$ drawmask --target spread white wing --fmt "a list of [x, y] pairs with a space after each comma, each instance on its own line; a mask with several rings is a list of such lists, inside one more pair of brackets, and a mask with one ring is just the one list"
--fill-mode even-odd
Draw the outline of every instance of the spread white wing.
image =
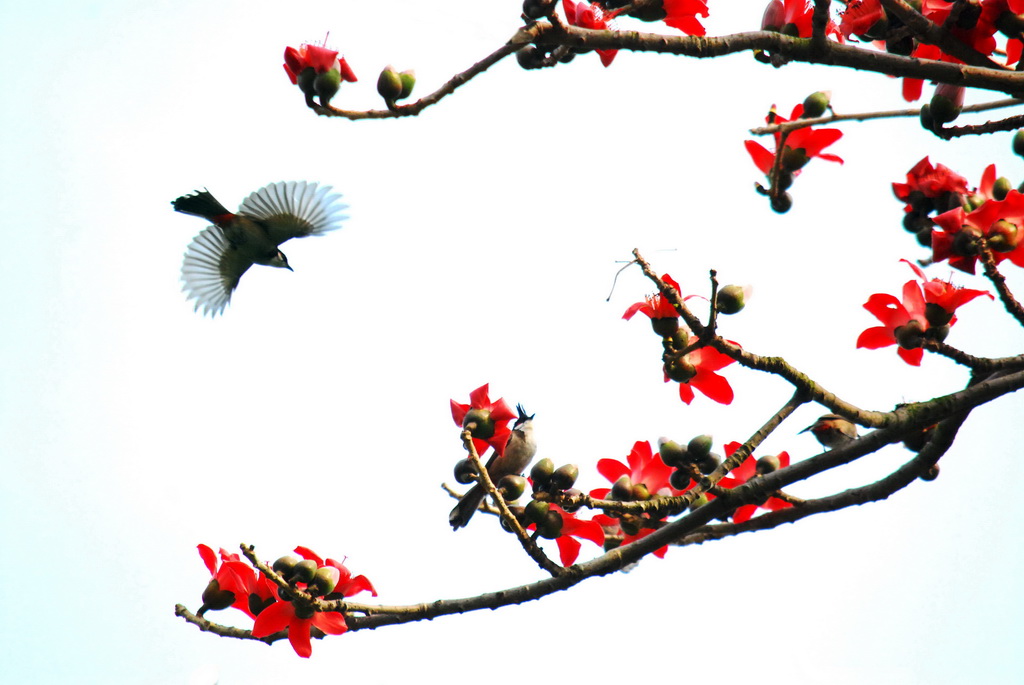
[[195, 299], [195, 311], [203, 310], [203, 314], [220, 315], [229, 302], [233, 291], [237, 286], [240, 278], [253, 262], [239, 254], [226, 238], [223, 229], [212, 224], [199, 233], [188, 246], [184, 258], [181, 275], [183, 290], [189, 299]]
[[340, 202], [341, 193], [332, 193], [332, 187], [301, 181], [272, 183], [250, 194], [242, 203], [238, 213], [262, 220], [268, 229], [270, 238], [278, 245], [292, 238], [320, 235], [340, 228], [342, 221], [348, 218], [343, 212], [349, 206]]

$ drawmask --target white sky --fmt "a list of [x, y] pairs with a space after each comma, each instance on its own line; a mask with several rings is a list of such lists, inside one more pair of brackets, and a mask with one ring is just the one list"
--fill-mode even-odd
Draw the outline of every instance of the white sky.
[[[741, 144], [774, 101], [784, 113], [813, 90], [831, 88], [839, 112], [900, 107], [898, 81], [797, 65], [774, 71], [744, 55], [708, 62], [622, 53], [608, 70], [589, 54], [555, 70], [524, 72], [510, 59], [417, 119], [358, 123], [314, 117], [280, 68], [284, 47], [330, 34], [361, 80], [343, 87], [339, 107], [379, 107], [375, 79], [384, 64], [416, 69], [422, 95], [501, 45], [516, 30], [520, 2], [159, 2], [7, 4], [3, 8], [0, 190], [5, 244], [0, 375], [0, 604], [3, 677], [17, 683], [273, 683], [319, 677], [373, 683], [473, 676], [499, 683], [531, 677], [586, 678], [658, 677], [768, 683], [1010, 683], [1022, 672], [1021, 512], [1015, 503], [1021, 475], [1019, 400], [1012, 396], [974, 413], [933, 484], [919, 483], [886, 502], [687, 550], [529, 605], [317, 641], [307, 662], [281, 642], [273, 647], [206, 636], [172, 615], [176, 601], [196, 609], [207, 577], [195, 544], [233, 549], [244, 540], [270, 560], [302, 543], [371, 577], [386, 604], [465, 596], [537, 580], [542, 573], [486, 518], [453, 535], [445, 520], [452, 503], [440, 489], [461, 451], [447, 405], [481, 384], [536, 413], [541, 456], [580, 465], [584, 490], [602, 485], [597, 458], [624, 458], [635, 440], [714, 433], [716, 445], [746, 438], [791, 394], [787, 386], [729, 367], [738, 400], [727, 408], [699, 397], [687, 408], [661, 379], [660, 347], [644, 321], [621, 322], [622, 310], [651, 290], [636, 268], [623, 274], [610, 304], [604, 302], [615, 272], [634, 246], [691, 292], [705, 294], [707, 269], [757, 290], [746, 312], [723, 321], [723, 333], [761, 354], [781, 355], [848, 400], [874, 410], [960, 388], [967, 374], [941, 358], [910, 369], [890, 351], [854, 350], [856, 335], [875, 321], [859, 306], [874, 292], [896, 292], [912, 273], [897, 259], [920, 256], [888, 186], [927, 153], [976, 182], [990, 160], [1017, 183], [1024, 175], [1006, 134], [942, 144], [909, 122], [850, 124], [834, 149], [845, 166], [814, 162], [794, 186], [795, 209], [781, 218], [751, 188], [760, 179]], [[352, 217], [339, 233], [284, 246], [295, 272], [257, 268], [246, 275], [224, 317], [211, 321], [193, 313], [177, 283], [183, 249], [204, 224], [171, 211], [172, 198], [205, 186], [230, 208], [253, 190], [277, 180], [317, 180], [344, 192]], [[948, 342], [976, 354], [1017, 354], [1022, 336], [992, 304], [966, 306]], [[797, 495], [821, 494], [867, 482], [909, 458], [899, 447], [792, 490]], [[822, 411], [807, 406], [763, 448], [805, 458], [818, 450], [811, 436], [796, 434]], [[760, 3], [731, 15], [713, 0], [710, 33], [757, 28]], [[957, 273], [956, 283], [983, 288], [982, 281]], [[496, 643], [513, 655], [495, 663]]]

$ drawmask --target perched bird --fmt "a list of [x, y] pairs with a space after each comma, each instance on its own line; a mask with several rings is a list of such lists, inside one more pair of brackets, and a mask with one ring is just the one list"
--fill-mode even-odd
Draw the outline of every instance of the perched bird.
[[171, 203], [175, 211], [204, 218], [212, 224], [200, 232], [187, 247], [182, 268], [183, 291], [195, 302], [195, 310], [214, 316], [224, 311], [242, 275], [254, 264], [292, 269], [278, 246], [290, 239], [321, 235], [338, 228], [346, 216], [340, 213], [349, 206], [339, 203], [340, 193], [331, 193], [332, 187], [301, 181], [272, 183], [250, 194], [242, 203], [237, 213], [230, 212], [205, 189], [178, 198]]
[[838, 447], [858, 437], [856, 426], [848, 420], [836, 414], [827, 414], [820, 417], [815, 423], [801, 431], [801, 433], [810, 431], [821, 444], [830, 449]]
[[[511, 431], [502, 455], [494, 454], [486, 464], [487, 471], [491, 479], [495, 484], [506, 475], [520, 475], [532, 461], [537, 449], [533, 434], [533, 415], [526, 415], [521, 405], [517, 405], [518, 418]], [[449, 522], [455, 530], [465, 526], [476, 512], [487, 494], [479, 483], [465, 493], [449, 515]]]

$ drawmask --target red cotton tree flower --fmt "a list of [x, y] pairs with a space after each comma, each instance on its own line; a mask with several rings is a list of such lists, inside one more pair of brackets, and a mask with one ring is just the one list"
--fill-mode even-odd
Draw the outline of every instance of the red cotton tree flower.
[[[610, 17], [606, 15], [604, 10], [599, 4], [582, 1], [577, 3], [572, 0], [563, 0], [563, 9], [567, 22], [571, 25], [586, 29], [597, 30], [607, 30], [612, 28], [609, 22]], [[618, 50], [596, 50], [603, 66], [608, 67], [612, 62], [617, 54]]]
[[[782, 145], [781, 171], [796, 175], [813, 157], [842, 164], [842, 158], [830, 153], [823, 153], [824, 149], [842, 137], [842, 132], [837, 129], [815, 129], [810, 126], [791, 131], [782, 143], [782, 132], [775, 131], [774, 135], [776, 146], [774, 151], [770, 151], [756, 141], [746, 140], [744, 144], [754, 163], [761, 172], [769, 176], [775, 162], [775, 157]], [[779, 124], [798, 119], [803, 115], [803, 104], [796, 104], [789, 119], [778, 116], [773, 106], [766, 118], [767, 124]]]
[[456, 424], [471, 431], [478, 456], [482, 456], [490, 445], [498, 455], [502, 454], [510, 433], [508, 421], [517, 417], [502, 397], [492, 403], [489, 398], [489, 384], [485, 384], [470, 393], [470, 404], [462, 404], [450, 399], [452, 417]]
[[[729, 476], [723, 477], [719, 483], [720, 487], [733, 488], [746, 483], [751, 479], [769, 471], [762, 467], [762, 473], [757, 472], [759, 460], [754, 459], [753, 455], [749, 455], [740, 465], [731, 471]], [[766, 501], [759, 504], [749, 504], [738, 507], [732, 517], [734, 523], [742, 523], [752, 518], [759, 508], [772, 511], [793, 507], [791, 503], [771, 495]], [[772, 463], [771, 469], [785, 468], [790, 465], [790, 457], [788, 452], [784, 451], [775, 456], [777, 463]], [[724, 445], [726, 457], [730, 457], [742, 444], [734, 441]]]

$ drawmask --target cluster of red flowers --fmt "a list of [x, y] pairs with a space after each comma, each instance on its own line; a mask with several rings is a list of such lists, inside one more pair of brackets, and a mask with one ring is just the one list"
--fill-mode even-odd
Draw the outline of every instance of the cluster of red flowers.
[[[734, 398], [734, 393], [727, 380], [715, 372], [734, 362], [732, 358], [711, 347], [700, 347], [680, 356], [689, 341], [690, 333], [679, 321], [679, 316], [671, 302], [660, 293], [656, 293], [630, 306], [622, 316], [628, 321], [638, 312], [650, 317], [654, 331], [661, 336], [666, 347], [664, 370], [665, 382], [678, 381], [680, 399], [688, 405], [695, 398], [694, 389], [698, 390], [710, 399], [723, 404], [730, 404]], [[678, 294], [682, 292], [672, 276], [666, 274], [661, 277], [663, 282], [675, 289]]]
[[[297, 606], [292, 600], [282, 597], [283, 589], [261, 572], [257, 572], [237, 555], [221, 549], [219, 563], [217, 554], [209, 547], [201, 543], [198, 547], [200, 555], [211, 574], [211, 579], [203, 595], [203, 607], [198, 614], [230, 607], [238, 608], [255, 621], [251, 635], [261, 638], [286, 629], [289, 642], [300, 657], [308, 658], [311, 654], [310, 633], [313, 626], [327, 634], [339, 635], [347, 631], [344, 616], [338, 612], [321, 612]], [[343, 563], [329, 558], [324, 560], [308, 548], [300, 546], [294, 551], [310, 563], [310, 581], [315, 573], [325, 579], [317, 584], [320, 590], [317, 594], [329, 599], [349, 597], [364, 591], [377, 595], [372, 583], [363, 575], [353, 577]], [[292, 586], [300, 590], [312, 590], [313, 582], [295, 582]]]

